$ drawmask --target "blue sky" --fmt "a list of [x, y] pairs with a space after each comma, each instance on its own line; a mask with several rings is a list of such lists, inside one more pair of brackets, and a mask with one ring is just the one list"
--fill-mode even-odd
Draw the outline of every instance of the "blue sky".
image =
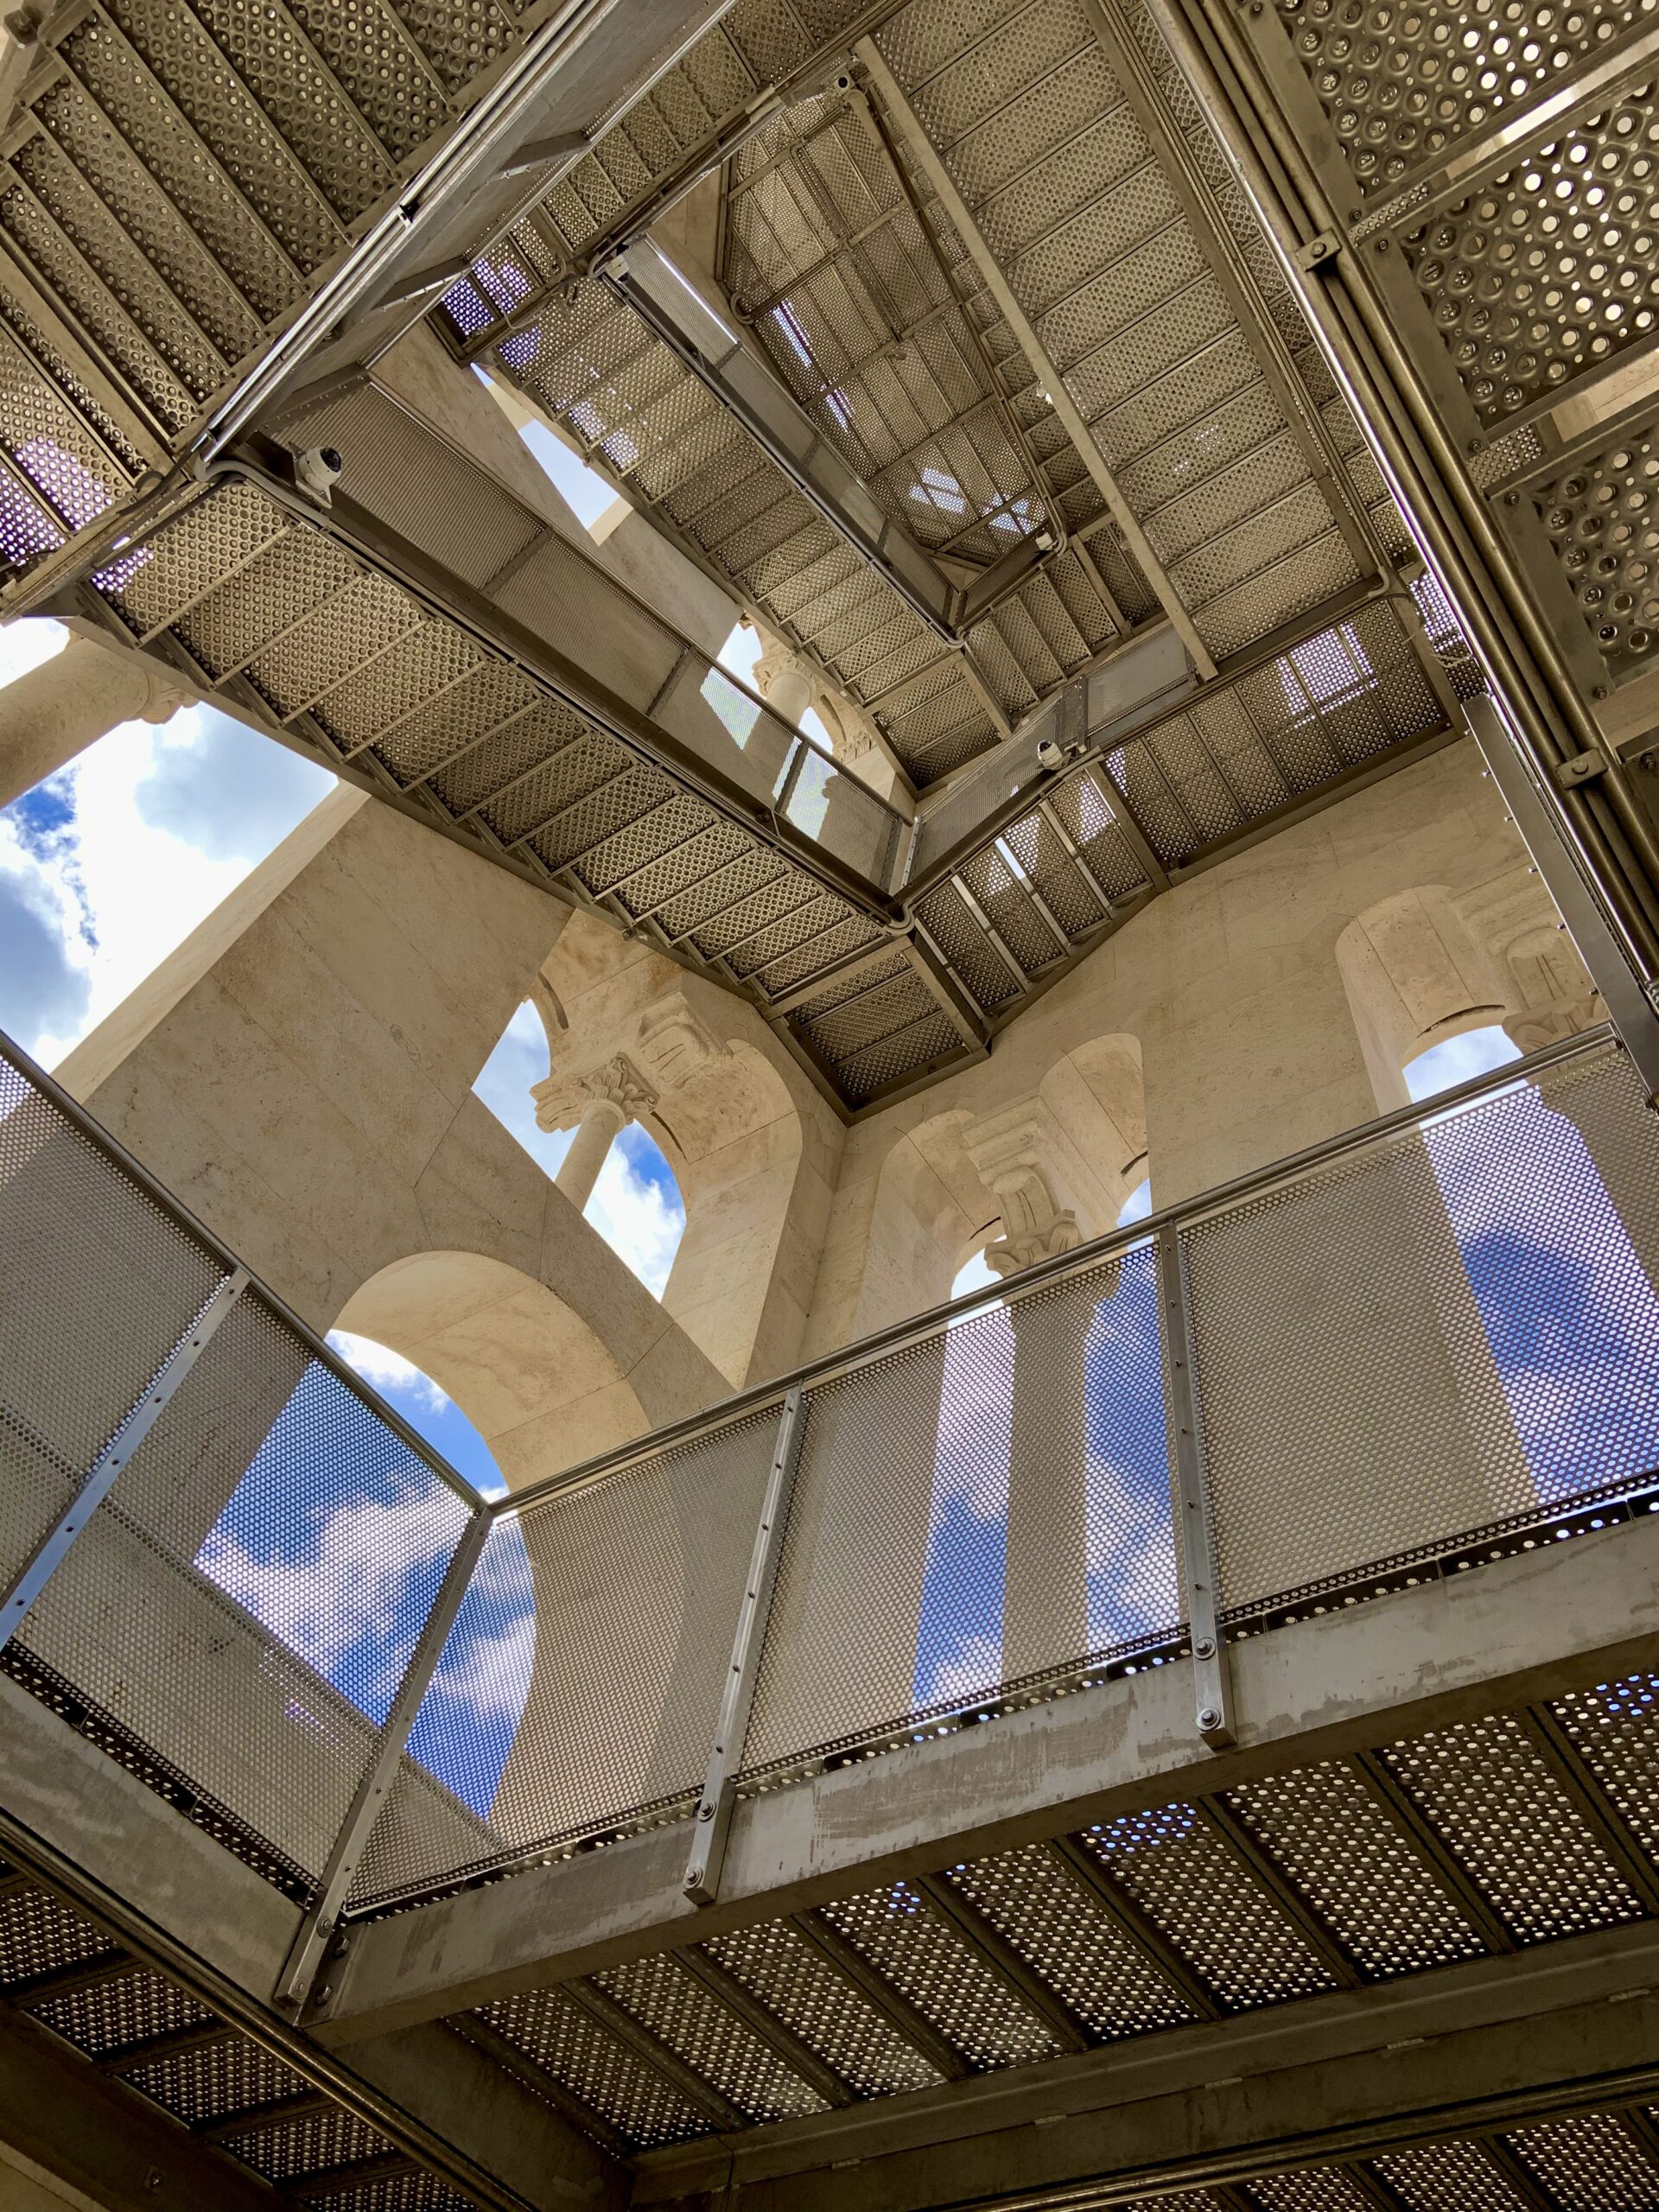
[[[194, 707], [160, 728], [127, 724], [0, 815], [0, 1024], [49, 1066], [127, 995], [333, 787], [327, 772], [208, 707]], [[1521, 1442], [1546, 1502], [1615, 1471], [1637, 1476], [1659, 1459], [1659, 1399], [1643, 1379], [1659, 1369], [1659, 1309], [1575, 1132], [1518, 1085], [1508, 1109], [1514, 1141], [1550, 1172], [1535, 1188], [1523, 1177], [1493, 1178], [1460, 1117], [1428, 1124], [1427, 1142]], [[369, 1711], [385, 1698], [449, 1541], [442, 1497], [420, 1464], [357, 1440], [299, 1497], [293, 1440], [332, 1387], [315, 1370], [294, 1399], [203, 1551], [200, 1564]], [[949, 1348], [915, 1692], [918, 1701], [973, 1697], [999, 1679], [1013, 1337], [1005, 1314], [994, 1306]], [[1097, 1313], [1087, 1353], [1090, 1640], [1105, 1646], [1158, 1628], [1170, 1548], [1150, 1248], [1139, 1247]], [[533, 1646], [534, 1601], [521, 1540], [500, 1531], [416, 1732], [416, 1751], [480, 1812], [488, 1806], [525, 1694]], [[634, 1127], [613, 1147], [588, 1210], [593, 1223], [659, 1295], [684, 1222], [671, 1171], [645, 1131]], [[387, 1348], [342, 1337], [340, 1348], [419, 1431], [482, 1491], [499, 1487], [488, 1450], [462, 1412], [429, 1380]], [[550, 1173], [571, 1140], [537, 1129], [529, 1089], [548, 1069], [540, 1020], [524, 1007], [476, 1080], [479, 1096]], [[1516, 1057], [1500, 1031], [1452, 1039], [1405, 1071], [1418, 1098]], [[0, 683], [9, 680], [60, 642], [55, 625], [26, 623], [0, 630]], [[759, 640], [740, 630], [728, 663], [747, 675]], [[963, 1291], [993, 1280], [977, 1257], [957, 1281]], [[1152, 1197], [1143, 1185], [1123, 1217], [1144, 1215]]]

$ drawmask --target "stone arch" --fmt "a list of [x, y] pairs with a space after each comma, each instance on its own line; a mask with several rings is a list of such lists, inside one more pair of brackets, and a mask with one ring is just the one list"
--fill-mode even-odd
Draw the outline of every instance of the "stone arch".
[[789, 1368], [798, 1357], [835, 1179], [841, 1134], [832, 1115], [751, 1010], [643, 946], [580, 914], [573, 918], [542, 976], [563, 1017], [563, 1027], [538, 998], [549, 1036], [550, 1074], [533, 1089], [543, 1128], [575, 1127], [600, 1087], [626, 1096], [627, 1115], [646, 1128], [670, 1162], [684, 1205], [687, 1224], [662, 1297], [664, 1309], [734, 1388]]
[[338, 1315], [336, 1326], [372, 1338], [414, 1363], [456, 1402], [489, 1446], [509, 1488], [514, 1490], [644, 1433], [653, 1424], [618, 1356], [621, 1344], [608, 1345], [600, 1332], [608, 1318], [601, 1306], [589, 1320], [545, 1282], [483, 1252], [448, 1249], [411, 1254], [378, 1270], [354, 1291]]
[[1337, 938], [1336, 957], [1380, 1112], [1388, 1112], [1409, 1102], [1402, 1069], [1431, 1046], [1471, 1029], [1499, 1024], [1511, 1010], [1510, 991], [1490, 944], [1478, 940], [1447, 886], [1433, 885], [1411, 887], [1378, 902], [1356, 917]]

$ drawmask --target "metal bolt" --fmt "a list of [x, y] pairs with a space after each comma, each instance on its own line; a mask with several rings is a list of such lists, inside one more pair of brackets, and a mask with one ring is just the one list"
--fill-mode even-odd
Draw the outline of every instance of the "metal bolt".
[[1598, 684], [1592, 687], [1592, 696], [1597, 700], [1605, 700], [1608, 696], [1608, 687], [1604, 684]]
[[1389, 239], [1385, 236], [1379, 236], [1374, 242], [1374, 251], [1379, 254], [1386, 254], [1389, 250]]
[[1206, 1637], [1197, 1640], [1194, 1645], [1194, 1656], [1199, 1659], [1207, 1660], [1214, 1658], [1217, 1646], [1212, 1639]]
[[334, 1985], [330, 1982], [323, 1982], [315, 1992], [315, 2001], [320, 2004], [328, 2001], [334, 1995]]
[[698, 1819], [704, 1821], [709, 1821], [714, 1817], [715, 1808], [712, 1803], [705, 1802], [699, 1806]]
[[161, 2168], [152, 2167], [146, 2171], [143, 2185], [146, 2190], [152, 2191], [158, 2190], [162, 2185], [164, 2177]]
[[1220, 1728], [1222, 1716], [1218, 1710], [1211, 1706], [1199, 1709], [1197, 1717], [1197, 1724], [1200, 1733], [1208, 1732]]
[[1518, 494], [1512, 491], [1503, 494], [1503, 504], [1509, 507], [1515, 507], [1518, 503]]
[[1466, 449], [1469, 454], [1473, 455], [1479, 454], [1483, 448], [1484, 440], [1478, 436], [1471, 438], [1468, 442]]

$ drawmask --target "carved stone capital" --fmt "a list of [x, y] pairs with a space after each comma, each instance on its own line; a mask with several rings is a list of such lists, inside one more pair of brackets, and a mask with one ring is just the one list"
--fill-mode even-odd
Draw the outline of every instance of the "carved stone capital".
[[603, 1102], [614, 1108], [624, 1123], [653, 1109], [658, 1102], [658, 1094], [626, 1053], [618, 1053], [599, 1066], [578, 1074], [552, 1076], [531, 1087], [538, 1127], [553, 1132], [579, 1122], [592, 1105]]
[[1598, 997], [1591, 994], [1560, 998], [1523, 1008], [1520, 1014], [1506, 1019], [1503, 1024], [1505, 1033], [1520, 1052], [1526, 1055], [1577, 1034], [1605, 1018]]
[[1070, 1209], [1052, 1212], [1045, 1227], [1028, 1229], [1006, 1236], [985, 1247], [983, 1256], [987, 1264], [999, 1279], [1006, 1279], [1042, 1261], [1076, 1249], [1084, 1241], [1075, 1215]]
[[627, 1122], [656, 1107], [659, 1095], [626, 1053], [618, 1053], [601, 1066], [576, 1078], [575, 1086], [582, 1097], [590, 1102], [604, 1101], [615, 1107]]

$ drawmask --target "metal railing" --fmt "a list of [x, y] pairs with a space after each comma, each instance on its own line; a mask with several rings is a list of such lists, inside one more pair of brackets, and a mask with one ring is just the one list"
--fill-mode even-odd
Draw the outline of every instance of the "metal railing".
[[338, 1920], [668, 1821], [690, 1821], [689, 1896], [715, 1895], [726, 1823], [736, 1797], [1141, 1668], [1190, 1662], [1197, 1732], [1229, 1739], [1228, 1642], [1650, 1505], [1659, 1459], [1659, 1121], [1629, 1059], [1605, 1029], [1573, 1040], [1278, 1163], [501, 1501], [480, 1499], [309, 1331], [13, 1046], [0, 1050], [0, 1663], [311, 1907], [283, 1993], [301, 2001]]

